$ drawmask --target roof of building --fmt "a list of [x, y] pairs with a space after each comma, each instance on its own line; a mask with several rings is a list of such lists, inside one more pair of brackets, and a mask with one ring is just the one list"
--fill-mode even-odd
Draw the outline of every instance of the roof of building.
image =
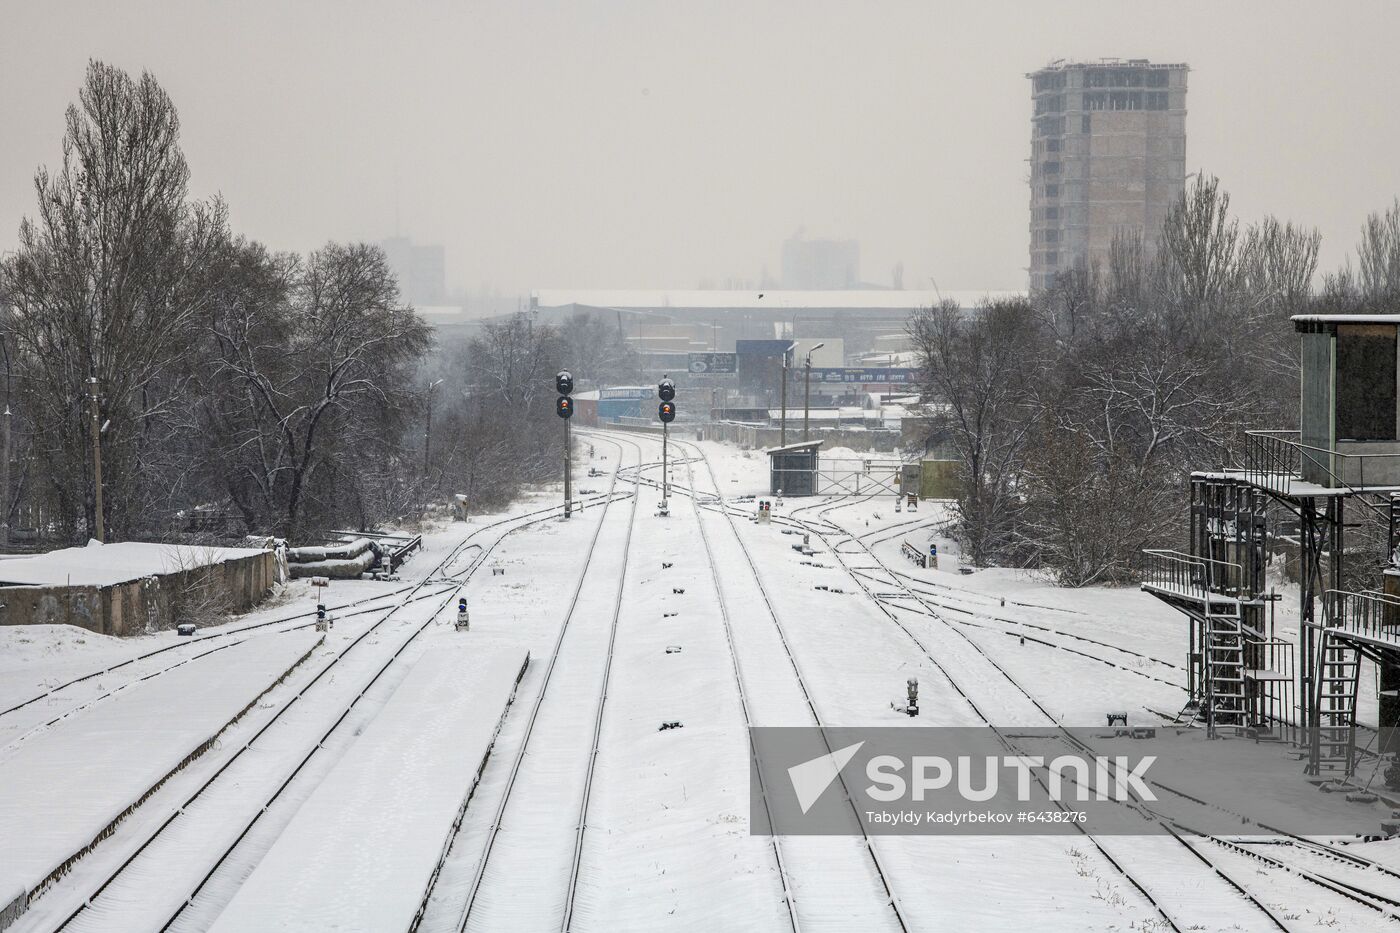
[[1395, 324], [1400, 323], [1400, 313], [1392, 314], [1301, 314], [1292, 316], [1291, 320], [1296, 323], [1384, 323]]
[[1171, 63], [1161, 63], [1143, 59], [1126, 59], [1106, 57], [1095, 60], [1081, 61], [1069, 59], [1058, 59], [1052, 61], [1036, 72], [1026, 73], [1026, 77], [1030, 78], [1040, 73], [1078, 69], [1106, 67], [1121, 68], [1136, 67], [1156, 69], [1175, 69], [1190, 70], [1189, 65], [1181, 62]]
[[155, 575], [166, 574], [260, 554], [261, 550], [135, 542], [104, 544], [92, 540], [87, 546], [61, 549], [34, 556], [0, 559], [0, 583], [14, 585], [59, 586], [109, 586]]
[[798, 452], [818, 448], [823, 444], [823, 440], [819, 439], [795, 443], [778, 447], [770, 448], [765, 451], [770, 457], [776, 454]]
[[755, 290], [707, 290], [693, 289], [655, 290], [590, 290], [542, 289], [531, 292], [532, 303], [539, 308], [558, 308], [573, 305], [600, 308], [644, 311], [685, 309], [775, 311], [785, 313], [807, 309], [878, 310], [913, 310], [934, 305], [944, 299], [951, 299], [963, 307], [976, 307], [982, 300], [1024, 297], [1026, 292], [1010, 290], [968, 290], [941, 292], [929, 290], [846, 290], [812, 291], [775, 289]]

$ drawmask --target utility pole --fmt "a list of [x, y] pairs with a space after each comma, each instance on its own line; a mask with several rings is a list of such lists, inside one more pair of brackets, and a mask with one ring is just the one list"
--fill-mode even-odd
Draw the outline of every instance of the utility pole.
[[824, 347], [824, 342], [817, 344], [807, 351], [804, 364], [805, 376], [803, 434], [803, 441], [806, 442], [809, 438], [810, 387], [811, 359], [812, 353]]
[[8, 334], [0, 334], [0, 351], [3, 355], [6, 369], [5, 380], [5, 407], [0, 425], [0, 547], [8, 548], [10, 541], [10, 522], [11, 492], [10, 459], [12, 414], [10, 406], [12, 383], [12, 372], [8, 350]]
[[431, 435], [431, 430], [433, 403], [433, 394], [436, 387], [442, 383], [443, 379], [437, 379], [428, 386], [426, 399], [427, 405], [425, 428], [425, 442], [423, 472], [425, 479], [428, 477], [430, 469]]
[[10, 524], [9, 520], [10, 498], [10, 464], [11, 420], [12, 414], [7, 400], [2, 419], [0, 423], [0, 547], [8, 547], [10, 540]]
[[87, 380], [90, 389], [91, 433], [94, 485], [95, 531], [95, 539], [100, 542], [105, 542], [100, 439], [101, 435], [97, 378], [93, 376]]

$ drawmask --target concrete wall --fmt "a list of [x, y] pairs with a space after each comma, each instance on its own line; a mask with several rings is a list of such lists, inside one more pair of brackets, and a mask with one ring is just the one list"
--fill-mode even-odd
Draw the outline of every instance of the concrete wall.
[[102, 634], [124, 636], [171, 628], [184, 616], [190, 621], [207, 624], [225, 612], [245, 612], [257, 604], [269, 591], [276, 580], [274, 554], [270, 551], [241, 558], [104, 587], [75, 586], [63, 587], [16, 586], [0, 587], [0, 625], [70, 624]]

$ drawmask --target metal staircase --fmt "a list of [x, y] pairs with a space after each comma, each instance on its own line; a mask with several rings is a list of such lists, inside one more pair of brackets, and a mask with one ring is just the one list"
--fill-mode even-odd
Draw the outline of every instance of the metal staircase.
[[1317, 682], [1317, 704], [1318, 718], [1312, 738], [1311, 770], [1317, 774], [1331, 773], [1343, 777], [1349, 776], [1354, 766], [1356, 727], [1356, 713], [1361, 654], [1355, 646], [1324, 631], [1322, 641]]
[[1217, 604], [1207, 603], [1204, 619], [1204, 661], [1205, 677], [1203, 706], [1207, 728], [1212, 734], [1221, 729], [1241, 730], [1248, 725], [1248, 707], [1244, 678], [1244, 636], [1238, 603], [1231, 603], [1224, 612], [1215, 611]]

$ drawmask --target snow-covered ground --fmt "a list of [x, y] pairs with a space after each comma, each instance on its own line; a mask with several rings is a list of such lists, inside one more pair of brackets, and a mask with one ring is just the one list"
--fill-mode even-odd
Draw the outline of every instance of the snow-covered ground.
[[[182, 640], [169, 633], [119, 640], [61, 627], [0, 628], [0, 903], [81, 853], [15, 923], [13, 930], [85, 930], [399, 929], [431, 885], [420, 930], [557, 930], [602, 930], [833, 929], [1076, 930], [1380, 928], [1382, 912], [1339, 895], [1327, 878], [1400, 899], [1399, 855], [1393, 842], [1347, 846], [1377, 864], [1339, 862], [1333, 850], [1294, 845], [1255, 846], [1256, 859], [1222, 846], [1158, 837], [750, 836], [748, 725], [1004, 726], [1103, 725], [1106, 710], [1128, 710], [1132, 722], [1159, 723], [1185, 701], [1186, 620], [1136, 588], [1059, 589], [1030, 574], [993, 568], [961, 575], [955, 543], [939, 538], [940, 569], [919, 569], [899, 554], [902, 539], [924, 547], [946, 517], [936, 502], [896, 514], [892, 497], [785, 500], [768, 526], [746, 520], [767, 482], [767, 457], [715, 443], [672, 442], [670, 516], [657, 516], [659, 469], [660, 439], [638, 433], [582, 432], [575, 487], [589, 491], [584, 512], [561, 522], [558, 489], [543, 489], [506, 511], [436, 528], [396, 582], [335, 581], [329, 595], [337, 625], [281, 683], [272, 683], [317, 641], [308, 621], [317, 596], [303, 580], [285, 587], [270, 606]], [[1307, 815], [1334, 820], [1339, 832], [1374, 832], [1387, 811], [1316, 791], [1283, 745], [1252, 748], [1271, 780], [1240, 787], [1217, 760], [1227, 746], [1188, 735], [1169, 782], [1205, 802], [1164, 804], [1173, 819]], [[532, 659], [460, 823], [451, 824], [504, 706], [503, 687], [486, 681], [527, 652]], [[154, 791], [155, 782], [263, 691], [246, 715]], [[912, 719], [894, 709], [910, 676], [920, 681], [921, 716]], [[457, 596], [471, 603], [471, 631], [453, 631]], [[1279, 632], [1297, 632], [1288, 593], [1279, 605]], [[801, 555], [788, 531], [807, 531], [816, 554]], [[106, 838], [92, 838], [131, 807]]]

